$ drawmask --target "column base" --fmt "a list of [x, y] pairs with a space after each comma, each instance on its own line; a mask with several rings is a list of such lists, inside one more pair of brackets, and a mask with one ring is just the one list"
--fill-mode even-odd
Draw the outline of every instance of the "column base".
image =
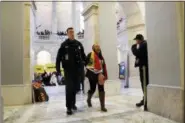
[[148, 93], [148, 97], [147, 95], [148, 101], [148, 110], [151, 112], [176, 121], [182, 123], [184, 123], [184, 90], [183, 90], [179, 87], [173, 87], [158, 85], [148, 85], [148, 89], [147, 87]]
[[[106, 96], [112, 96], [119, 95], [121, 92], [121, 81], [119, 80], [107, 80], [105, 83], [104, 88], [105, 86], [105, 90]], [[96, 88], [96, 93], [95, 91], [94, 97], [99, 97], [98, 88]]]
[[0, 123], [4, 123], [4, 119], [3, 121], [4, 115], [4, 111], [3, 98], [4, 97], [0, 96]]
[[132, 88], [141, 88], [141, 86], [140, 77], [138, 76], [132, 76], [134, 77], [129, 77], [129, 87]]
[[4, 100], [4, 102], [3, 102], [5, 106], [23, 105], [27, 104], [31, 104], [32, 102], [32, 88], [31, 84], [27, 84], [25, 85], [3, 85], [1, 86], [2, 92], [2, 96]]
[[[120, 80], [107, 80], [105, 84], [105, 88], [106, 96], [110, 96], [119, 95], [121, 92], [121, 84]], [[89, 89], [89, 83], [88, 79], [86, 79], [84, 84], [85, 86], [85, 93], [87, 93]], [[98, 88], [97, 86], [96, 91], [94, 95], [94, 97], [98, 97], [99, 96], [98, 92]]]

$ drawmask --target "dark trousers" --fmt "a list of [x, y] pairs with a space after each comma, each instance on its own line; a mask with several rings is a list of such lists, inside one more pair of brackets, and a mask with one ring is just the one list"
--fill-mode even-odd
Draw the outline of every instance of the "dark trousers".
[[76, 93], [78, 81], [78, 76], [77, 72], [73, 71], [69, 71], [65, 70], [65, 83], [66, 83], [65, 85], [66, 89], [65, 87], [66, 93], [66, 106], [69, 110], [70, 109], [74, 106], [75, 106], [76, 102]]
[[82, 72], [80, 78], [81, 83], [82, 87], [83, 92], [84, 90], [84, 86], [85, 74], [84, 68], [83, 67]]
[[148, 66], [144, 67], [146, 68], [146, 74], [145, 72], [146, 80], [146, 85], [144, 85], [144, 74], [143, 67], [139, 67], [140, 79], [142, 90], [144, 94], [144, 86], [147, 86], [149, 83], [149, 79]]
[[84, 84], [85, 74], [84, 67], [80, 68], [78, 70], [79, 77], [78, 75], [78, 84], [76, 90], [77, 88], [77, 92], [79, 92], [82, 84], [82, 89], [84, 92]]
[[104, 89], [104, 85], [100, 85], [98, 82], [98, 74], [93, 73], [92, 71], [88, 70], [87, 72], [87, 76], [89, 80], [90, 86], [90, 91], [89, 89], [88, 93], [93, 94], [94, 94], [94, 92], [96, 91], [96, 87], [98, 84], [98, 91], [101, 92], [105, 92]]

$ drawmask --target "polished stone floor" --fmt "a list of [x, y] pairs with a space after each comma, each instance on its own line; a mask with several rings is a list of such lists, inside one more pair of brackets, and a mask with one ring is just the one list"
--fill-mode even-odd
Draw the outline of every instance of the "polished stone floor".
[[147, 112], [143, 112], [143, 110], [135, 107], [135, 103], [139, 101], [140, 101], [141, 97], [142, 97], [142, 93], [140, 89], [124, 89], [121, 93], [121, 94], [116, 96], [106, 97], [106, 106], [109, 112], [105, 113], [100, 112], [99, 107], [99, 102], [98, 98], [93, 98], [93, 108], [88, 108], [85, 101], [86, 100], [86, 96], [79, 94], [77, 96], [77, 101], [78, 111], [72, 116], [66, 116], [64, 88], [62, 87], [56, 87], [54, 88], [46, 88], [46, 89], [50, 96], [50, 101], [46, 103], [42, 103], [38, 104], [24, 106], [6, 107], [5, 106], [4, 113], [4, 119], [5, 123], [176, 123], [176, 122], [169, 120], [151, 113]]

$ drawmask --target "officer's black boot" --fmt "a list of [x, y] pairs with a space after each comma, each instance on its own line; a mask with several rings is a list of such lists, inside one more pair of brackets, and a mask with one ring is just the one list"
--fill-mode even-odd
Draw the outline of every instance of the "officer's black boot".
[[91, 92], [88, 92], [88, 96], [87, 101], [88, 107], [92, 107], [91, 99], [93, 95]]
[[66, 113], [68, 114], [66, 115], [72, 115], [73, 114], [72, 110], [68, 108]]
[[136, 103], [136, 107], [140, 107], [144, 105], [144, 99], [142, 100], [138, 103]]
[[144, 111], [148, 111], [147, 102], [147, 100], [144, 105]]
[[75, 111], [77, 111], [77, 106], [75, 105], [71, 108]]

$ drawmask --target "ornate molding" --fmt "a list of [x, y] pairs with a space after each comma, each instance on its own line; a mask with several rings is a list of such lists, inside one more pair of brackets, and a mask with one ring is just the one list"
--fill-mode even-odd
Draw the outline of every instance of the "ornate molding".
[[129, 25], [127, 26], [127, 30], [128, 30], [136, 28], [145, 26], [145, 24], [144, 23], [140, 23], [140, 24]]
[[35, 1], [31, 1], [32, 3], [32, 7], [33, 5], [34, 10], [37, 10], [37, 7]]
[[84, 17], [84, 21], [88, 19], [90, 17], [95, 14], [97, 15], [98, 13], [98, 3], [93, 2], [93, 3], [87, 6], [82, 13], [82, 14]]

